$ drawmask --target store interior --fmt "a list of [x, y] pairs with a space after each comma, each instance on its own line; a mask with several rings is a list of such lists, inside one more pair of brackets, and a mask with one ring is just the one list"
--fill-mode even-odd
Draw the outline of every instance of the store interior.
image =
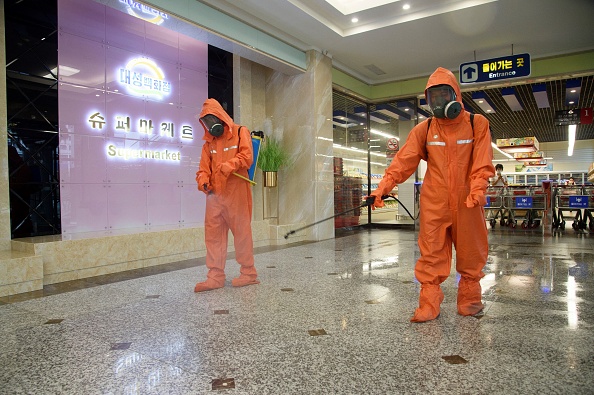
[[[504, 167], [504, 175], [511, 187], [528, 187], [541, 186], [543, 181], [550, 181], [555, 185], [564, 185], [572, 176], [578, 185], [590, 185], [594, 179], [592, 160], [594, 156], [594, 128], [591, 118], [583, 120], [575, 128], [572, 147], [570, 152], [570, 128], [559, 119], [560, 112], [578, 108], [592, 109], [594, 76], [583, 76], [516, 85], [511, 86], [497, 86], [478, 91], [463, 91], [463, 100], [466, 111], [476, 114], [482, 114], [489, 120], [494, 154], [493, 164], [501, 163]], [[335, 160], [336, 190], [335, 194], [336, 214], [358, 205], [367, 194], [376, 188], [392, 158], [404, 142], [410, 130], [431, 115], [422, 95], [374, 104], [367, 103], [341, 92], [335, 91], [333, 95], [333, 123], [335, 156], [341, 160]], [[368, 216], [366, 207], [361, 208], [358, 220], [354, 214], [347, 220], [336, 220], [336, 228], [368, 224], [414, 225], [414, 221], [395, 199], [386, 199], [386, 208], [375, 210]], [[497, 146], [507, 140], [532, 136], [538, 143], [529, 161], [502, 150]], [[423, 160], [418, 171], [406, 183], [422, 184], [424, 173]], [[415, 217], [419, 209], [414, 204], [418, 196], [406, 199], [414, 206], [405, 205]], [[390, 194], [397, 198], [403, 198], [397, 185]]]

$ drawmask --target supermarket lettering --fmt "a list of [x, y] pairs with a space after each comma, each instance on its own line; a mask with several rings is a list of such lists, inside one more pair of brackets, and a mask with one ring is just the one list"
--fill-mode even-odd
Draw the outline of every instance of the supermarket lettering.
[[119, 158], [127, 160], [130, 159], [143, 159], [167, 161], [181, 161], [181, 152], [174, 152], [167, 150], [162, 151], [156, 150], [149, 150], [126, 148], [119, 148], [112, 144], [111, 144], [106, 147], [108, 156], [114, 158]]

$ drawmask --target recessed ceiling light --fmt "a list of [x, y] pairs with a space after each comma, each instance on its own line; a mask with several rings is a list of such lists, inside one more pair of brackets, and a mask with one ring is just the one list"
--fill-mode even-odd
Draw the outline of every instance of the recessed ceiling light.
[[569, 101], [569, 104], [573, 104], [576, 102], [572, 101]]
[[406, 10], [410, 9], [410, 5], [408, 4], [404, 4], [403, 7], [404, 10]]
[[352, 23], [354, 23], [358, 22], [358, 18], [355, 17], [351, 19]]
[[573, 89], [569, 92], [574, 93], [577, 91], [574, 89]]

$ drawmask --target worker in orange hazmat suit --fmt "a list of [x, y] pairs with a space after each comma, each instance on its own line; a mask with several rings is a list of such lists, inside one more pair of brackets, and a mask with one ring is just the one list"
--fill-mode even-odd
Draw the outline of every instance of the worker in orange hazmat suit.
[[471, 117], [470, 113], [464, 110], [459, 86], [452, 72], [440, 67], [429, 78], [424, 95], [433, 113], [433, 117], [415, 126], [411, 131], [406, 142], [393, 159], [377, 189], [371, 193], [372, 209], [383, 207], [382, 196], [392, 190], [396, 184], [404, 182], [416, 170], [421, 159], [428, 161], [420, 198], [420, 229], [418, 243], [421, 255], [415, 265], [415, 276], [421, 285], [419, 305], [411, 319], [412, 322], [423, 322], [435, 319], [440, 313], [440, 305], [444, 298], [440, 285], [451, 274], [452, 242], [456, 250], [456, 270], [461, 276], [458, 286], [457, 307], [458, 313], [464, 316], [475, 315], [483, 309], [480, 280], [484, 275], [482, 270], [487, 261], [488, 249], [487, 231], [484, 214], [485, 194], [490, 178], [494, 175], [493, 154], [488, 120], [482, 114]]
[[216, 99], [206, 99], [199, 117], [205, 132], [199, 168], [196, 174], [198, 189], [206, 194], [205, 229], [207, 280], [196, 284], [195, 293], [223, 287], [225, 282], [225, 269], [229, 229], [233, 233], [236, 259], [240, 266], [240, 276], [232, 280], [232, 286], [239, 287], [259, 283], [254, 263], [251, 223], [252, 211], [252, 196], [249, 182], [232, 174], [236, 173], [246, 178], [253, 159], [252, 139], [249, 131], [246, 127], [235, 124]]

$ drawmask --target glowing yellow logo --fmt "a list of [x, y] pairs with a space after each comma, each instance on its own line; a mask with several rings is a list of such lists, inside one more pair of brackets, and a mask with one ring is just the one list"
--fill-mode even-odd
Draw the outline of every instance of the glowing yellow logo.
[[125, 86], [129, 94], [136, 96], [149, 96], [157, 99], [161, 99], [171, 93], [172, 87], [171, 82], [165, 80], [165, 75], [159, 66], [152, 60], [145, 58], [134, 58], [127, 63], [126, 66], [118, 70], [119, 76], [118, 80], [120, 84]]
[[128, 14], [135, 17], [143, 20], [157, 25], [161, 25], [168, 17], [167, 14], [153, 8], [132, 0], [120, 0], [120, 3], [126, 4]]

